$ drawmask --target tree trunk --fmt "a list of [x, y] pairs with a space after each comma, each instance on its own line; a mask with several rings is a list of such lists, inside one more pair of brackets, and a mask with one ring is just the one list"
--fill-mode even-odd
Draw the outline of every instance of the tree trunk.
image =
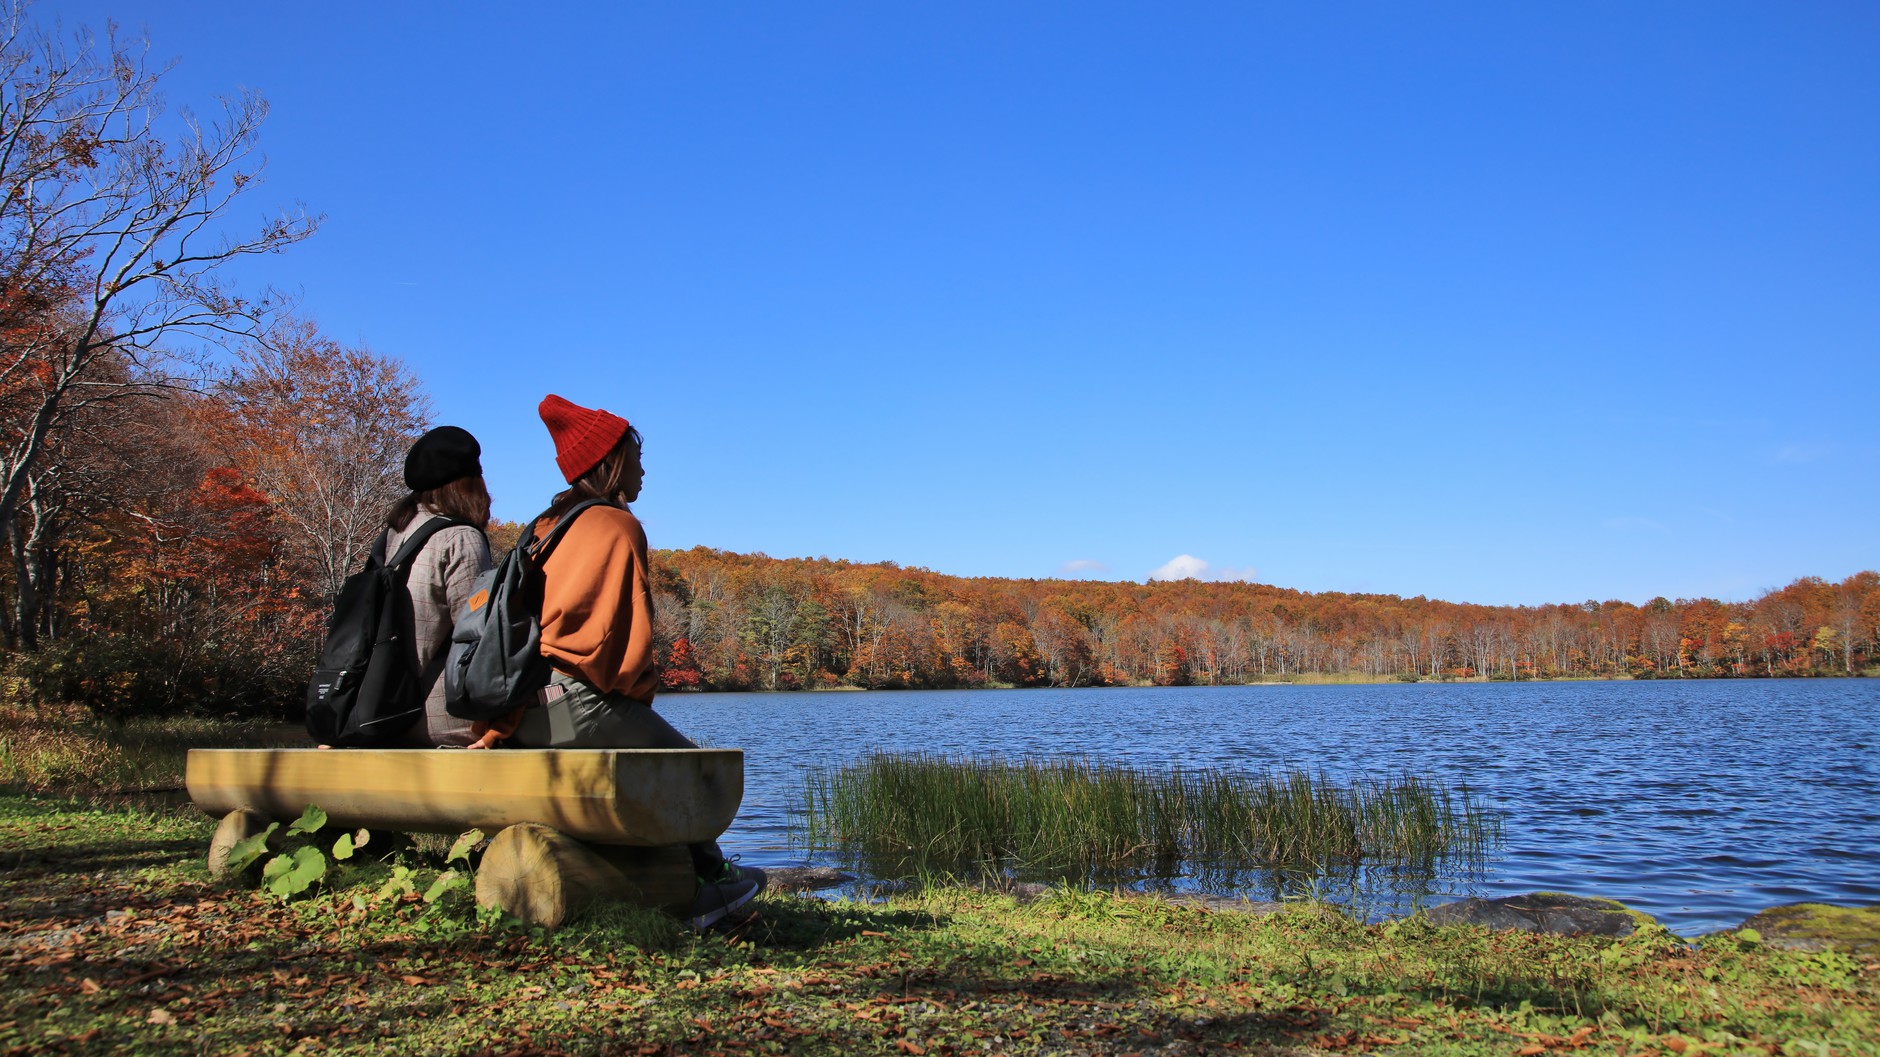
[[38, 646], [39, 598], [32, 573], [32, 556], [21, 525], [16, 518], [8, 531], [14, 574], [14, 593], [11, 624], [18, 648], [25, 652], [34, 652]]

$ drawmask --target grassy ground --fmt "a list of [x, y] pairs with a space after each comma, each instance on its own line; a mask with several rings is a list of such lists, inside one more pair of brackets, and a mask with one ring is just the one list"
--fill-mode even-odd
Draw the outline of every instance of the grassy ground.
[[[1655, 928], [1615, 942], [1397, 924], [1365, 925], [1311, 904], [1268, 918], [1197, 910], [1158, 901], [1065, 890], [1027, 905], [973, 890], [933, 890], [877, 904], [764, 897], [759, 918], [731, 935], [688, 936], [660, 917], [615, 909], [550, 935], [479, 916], [460, 890], [431, 904], [386, 883], [391, 867], [375, 864], [292, 904], [210, 883], [199, 861], [212, 824], [171, 800], [81, 800], [18, 793], [0, 796], [0, 1053], [510, 1053], [514, 1054], [1399, 1053], [1534, 1055], [1547, 1053], [1828, 1055], [1880, 1052], [1880, 962], [1836, 952], [1798, 953], [1721, 939], [1695, 948]], [[421, 888], [441, 863], [409, 860]]]
[[0, 703], [0, 790], [47, 792], [70, 790], [144, 791], [158, 789], [181, 790], [187, 748], [206, 745], [229, 747], [307, 747], [311, 743], [301, 728], [268, 722], [182, 717], [114, 722], [92, 718], [84, 709], [63, 707], [28, 708]]

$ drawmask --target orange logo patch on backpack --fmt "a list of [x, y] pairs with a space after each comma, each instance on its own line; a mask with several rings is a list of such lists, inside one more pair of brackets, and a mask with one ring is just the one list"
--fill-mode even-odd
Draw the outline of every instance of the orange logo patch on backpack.
[[468, 600], [467, 605], [469, 610], [473, 612], [477, 611], [484, 607], [488, 602], [489, 598], [489, 591], [487, 589], [479, 591]]

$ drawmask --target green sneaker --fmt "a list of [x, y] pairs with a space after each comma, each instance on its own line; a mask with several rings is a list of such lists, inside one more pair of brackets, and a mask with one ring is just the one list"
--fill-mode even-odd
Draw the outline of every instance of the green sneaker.
[[721, 922], [731, 913], [747, 904], [764, 889], [767, 879], [763, 870], [753, 867], [741, 867], [727, 861], [715, 879], [701, 877], [687, 923], [693, 929], [702, 931]]

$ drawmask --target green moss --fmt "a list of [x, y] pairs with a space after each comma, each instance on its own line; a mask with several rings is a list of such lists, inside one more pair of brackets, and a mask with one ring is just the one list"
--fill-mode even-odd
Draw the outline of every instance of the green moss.
[[1781, 945], [1782, 940], [1798, 946], [1830, 946], [1856, 951], [1880, 950], [1880, 905], [1850, 907], [1827, 904], [1804, 903], [1776, 907], [1763, 911], [1746, 921], [1742, 927], [1757, 932], [1764, 941]]
[[1575, 900], [1587, 903], [1597, 904], [1611, 910], [1637, 913], [1618, 901], [1603, 897], [1582, 896], [1577, 894], [1551, 891], [1538, 891], [1531, 894], [1533, 898], [1565, 900]]
[[1618, 901], [1603, 897], [1580, 896], [1568, 893], [1544, 891], [1533, 893], [1534, 897], [1551, 899], [1578, 900], [1584, 903], [1591, 903], [1612, 911], [1623, 913], [1632, 919], [1636, 928], [1641, 930], [1650, 928], [1663, 929], [1662, 925], [1651, 915], [1628, 906]]

